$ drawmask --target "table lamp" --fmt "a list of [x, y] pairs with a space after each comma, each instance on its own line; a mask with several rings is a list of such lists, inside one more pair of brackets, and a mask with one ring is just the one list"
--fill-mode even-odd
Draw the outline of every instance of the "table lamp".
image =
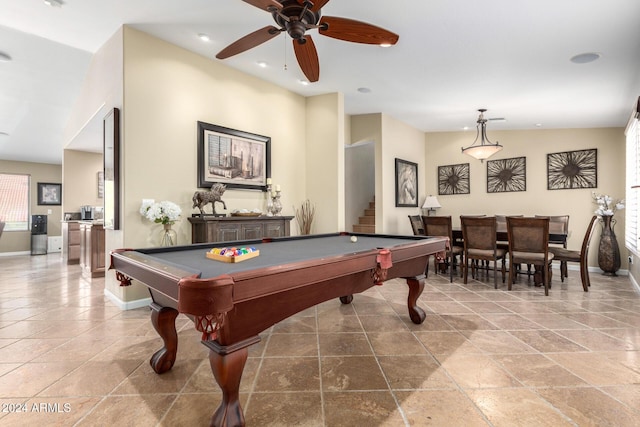
[[437, 196], [429, 195], [425, 200], [425, 201], [422, 207], [423, 209], [427, 209], [427, 215], [430, 216], [432, 210], [434, 213], [436, 209], [441, 208], [441, 206], [436, 197]]

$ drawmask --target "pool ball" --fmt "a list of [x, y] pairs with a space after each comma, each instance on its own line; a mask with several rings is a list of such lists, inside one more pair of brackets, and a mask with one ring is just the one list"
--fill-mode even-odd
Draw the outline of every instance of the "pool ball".
[[357, 236], [351, 236], [350, 240], [354, 243], [357, 242]]

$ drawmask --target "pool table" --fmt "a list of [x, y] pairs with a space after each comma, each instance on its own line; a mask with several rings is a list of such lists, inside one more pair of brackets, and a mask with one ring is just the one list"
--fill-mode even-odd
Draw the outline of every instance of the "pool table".
[[[407, 236], [343, 233], [278, 238], [238, 242], [221, 242], [172, 247], [131, 250], [122, 249], [111, 252], [111, 267], [122, 286], [128, 286], [133, 278], [147, 286], [152, 297], [151, 312], [152, 324], [164, 342], [163, 347], [153, 355], [150, 362], [155, 372], [162, 373], [170, 370], [176, 360], [177, 340], [175, 320], [179, 312], [188, 315], [203, 334], [202, 342], [209, 349], [212, 372], [223, 393], [222, 402], [213, 415], [211, 426], [244, 426], [244, 416], [239, 401], [240, 380], [248, 354], [248, 347], [260, 341], [259, 333], [294, 314], [327, 300], [338, 298], [345, 304], [350, 303], [353, 295], [392, 278], [405, 278], [408, 285], [408, 312], [412, 321], [418, 325], [425, 320], [425, 313], [416, 303], [424, 288], [424, 273], [429, 256], [445, 250], [449, 240], [441, 237]], [[210, 259], [205, 255], [212, 247], [253, 247], [260, 252], [258, 256], [235, 263]]]

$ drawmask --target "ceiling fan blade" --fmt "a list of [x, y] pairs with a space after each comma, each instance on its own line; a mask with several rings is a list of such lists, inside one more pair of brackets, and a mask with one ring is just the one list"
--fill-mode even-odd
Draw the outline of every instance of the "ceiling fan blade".
[[[313, 7], [309, 8], [314, 12], [316, 12], [321, 9], [324, 5], [330, 1], [331, 0], [311, 0], [313, 4]], [[303, 6], [305, 0], [297, 0], [299, 4]]]
[[300, 43], [293, 39], [294, 50], [297, 60], [301, 69], [309, 81], [310, 82], [315, 82], [319, 80], [319, 62], [316, 48], [311, 36], [307, 35], [305, 37], [306, 43]]
[[216, 55], [216, 58], [221, 59], [225, 59], [243, 52], [259, 45], [267, 41], [280, 34], [281, 30], [274, 26], [266, 26], [239, 39], [225, 48]]
[[281, 10], [282, 8], [282, 4], [275, 0], [242, 0], [254, 6], [269, 12], [271, 12], [270, 8], [276, 8], [277, 10]]
[[319, 33], [326, 36], [346, 41], [358, 43], [383, 45], [381, 44], [388, 44], [393, 45], [397, 43], [399, 36], [385, 29], [364, 22], [338, 17], [326, 17], [321, 17]]

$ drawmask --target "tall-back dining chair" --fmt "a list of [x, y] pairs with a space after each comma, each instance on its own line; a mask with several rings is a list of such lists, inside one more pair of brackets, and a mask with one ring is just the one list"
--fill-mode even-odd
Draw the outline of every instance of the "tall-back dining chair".
[[508, 234], [510, 263], [508, 289], [511, 290], [515, 275], [516, 270], [514, 267], [518, 264], [530, 264], [541, 268], [542, 276], [542, 280], [545, 290], [545, 295], [548, 295], [550, 284], [551, 262], [554, 258], [553, 254], [549, 252], [549, 217], [507, 217], [507, 230]]
[[464, 282], [466, 285], [468, 278], [468, 269], [471, 260], [472, 270], [472, 277], [475, 277], [475, 261], [479, 260], [486, 261], [493, 261], [494, 282], [494, 286], [497, 290], [497, 266], [498, 260], [502, 260], [502, 266], [501, 268], [503, 284], [504, 283], [506, 270], [505, 265], [506, 250], [497, 247], [496, 234], [496, 217], [478, 217], [460, 216], [464, 244], [463, 259], [464, 267], [463, 265]]
[[424, 223], [423, 225], [422, 217], [419, 215], [408, 215], [409, 218], [413, 232], [414, 235], [426, 235], [425, 230]]
[[[424, 225], [426, 235], [431, 236], [444, 236], [449, 238], [450, 246], [446, 253], [445, 263], [448, 264], [450, 277], [450, 282], [453, 282], [453, 270], [456, 257], [460, 257], [460, 265], [462, 265], [462, 258], [463, 248], [453, 244], [452, 220], [450, 216], [422, 216], [422, 221]], [[437, 274], [438, 265], [437, 258], [434, 258], [434, 268]], [[428, 265], [426, 271], [428, 274]]]
[[580, 272], [582, 285], [585, 292], [587, 292], [590, 285], [590, 282], [588, 268], [588, 250], [593, 230], [597, 217], [598, 216], [593, 216], [589, 223], [584, 236], [581, 248], [581, 250], [569, 250], [562, 247], [558, 247], [550, 246], [549, 251], [554, 254], [554, 259], [561, 261], [560, 270], [561, 280], [562, 282], [567, 275], [567, 262], [576, 262], [580, 263]]

